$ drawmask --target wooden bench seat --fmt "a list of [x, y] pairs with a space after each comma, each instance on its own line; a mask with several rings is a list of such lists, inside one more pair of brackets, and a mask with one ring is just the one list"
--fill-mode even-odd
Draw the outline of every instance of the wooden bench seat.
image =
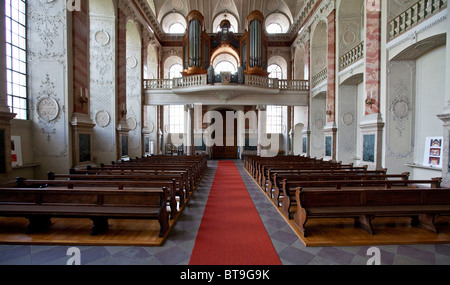
[[144, 170], [146, 169], [141, 170], [117, 169], [100, 169], [102, 168], [94, 170], [90, 169], [89, 171], [88, 169], [82, 170], [70, 169], [69, 172], [70, 175], [148, 175], [152, 176], [152, 175], [164, 177], [165, 176], [176, 176], [181, 175], [185, 185], [186, 195], [192, 193], [196, 185], [193, 177], [189, 175], [187, 169], [186, 171], [174, 170], [161, 170], [157, 169], [151, 170]]
[[91, 231], [91, 235], [96, 235], [108, 231], [108, 219], [149, 219], [158, 220], [160, 227], [159, 236], [162, 237], [169, 231], [169, 215], [166, 208], [168, 192], [166, 188], [151, 190], [115, 190], [93, 189], [82, 189], [75, 191], [67, 189], [21, 188], [0, 188], [0, 216], [13, 217], [23, 217], [28, 218], [30, 222], [26, 233], [33, 233], [51, 225], [51, 218], [89, 218], [94, 222]]
[[441, 215], [450, 215], [450, 189], [446, 188], [431, 189], [415, 188], [409, 188], [387, 189], [380, 190], [372, 189], [343, 189], [339, 190], [313, 189], [303, 189], [298, 187], [295, 192], [295, 198], [298, 206], [294, 216], [294, 224], [306, 238], [307, 234], [306, 224], [309, 218], [355, 218], [355, 226], [360, 227], [372, 234], [375, 234], [371, 222], [376, 217], [395, 217], [400, 216], [413, 218], [411, 224], [414, 226], [419, 226], [432, 231], [438, 233], [435, 223], [435, 219]]
[[135, 174], [137, 173], [129, 174], [97, 174], [93, 175], [85, 174], [56, 174], [52, 172], [48, 172], [47, 175], [48, 180], [72, 180], [70, 181], [77, 180], [110, 181], [173, 181], [175, 178], [176, 186], [176, 191], [175, 195], [179, 198], [180, 205], [185, 205], [185, 199], [189, 197], [190, 194], [189, 187], [184, 179], [184, 174], [171, 174], [173, 175], [165, 174], [158, 175], [148, 174]]
[[429, 184], [431, 188], [440, 188], [442, 178], [434, 178], [430, 180], [347, 180], [325, 181], [290, 181], [284, 180], [281, 194], [274, 193], [274, 201], [278, 206], [280, 202], [280, 196], [282, 196], [281, 202], [282, 206], [281, 211], [291, 220], [297, 209], [297, 201], [295, 198], [296, 189], [300, 186], [302, 190], [317, 189], [336, 191], [340, 191], [345, 189], [349, 190], [362, 187], [369, 188], [369, 186], [373, 190], [388, 190], [394, 188], [407, 188], [405, 187], [416, 188], [418, 185]]
[[173, 220], [178, 212], [175, 193], [176, 185], [176, 180], [158, 181], [106, 181], [84, 180], [32, 180], [21, 178], [17, 178], [17, 188], [35, 188], [61, 190], [67, 189], [72, 190], [75, 192], [88, 189], [111, 190], [129, 190], [152, 191], [155, 189], [160, 189], [164, 188], [168, 190], [167, 199], [167, 204], [170, 208], [170, 216]]
[[283, 186], [283, 181], [331, 181], [344, 180], [342, 181], [351, 180], [392, 180], [396, 179], [401, 180], [408, 180], [411, 173], [393, 174], [387, 174], [383, 172], [385, 174], [378, 174], [378, 171], [370, 172], [363, 171], [361, 172], [343, 172], [339, 173], [331, 172], [327, 173], [327, 172], [299, 174], [283, 174], [275, 173], [271, 175], [272, 179], [268, 181], [265, 188], [263, 188], [269, 196], [271, 198], [277, 197], [276, 201], [281, 193], [280, 187], [281, 189]]

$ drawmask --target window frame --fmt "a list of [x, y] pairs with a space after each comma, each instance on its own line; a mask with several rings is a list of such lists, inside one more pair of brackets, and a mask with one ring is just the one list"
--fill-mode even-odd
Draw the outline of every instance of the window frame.
[[270, 105], [266, 107], [266, 129], [268, 134], [272, 133], [273, 134], [281, 134], [282, 132], [283, 107], [284, 106], [272, 106]]
[[[9, 6], [6, 0], [5, 3], [5, 16], [3, 20], [5, 23], [5, 54], [6, 88], [7, 102], [11, 112], [16, 114], [16, 119], [25, 120], [29, 120], [28, 85], [28, 45], [28, 24], [27, 11], [28, 9], [27, 0], [18, 0], [17, 15], [18, 19], [14, 19], [12, 0], [9, 0]], [[17, 25], [17, 33], [14, 32], [13, 25]], [[24, 18], [22, 24], [20, 18], [22, 13]], [[23, 5], [23, 11], [19, 10], [22, 3]], [[14, 43], [14, 36], [16, 37], [18, 42]], [[24, 41], [22, 49], [20, 41]], [[20, 58], [23, 53], [23, 60]], [[14, 91], [16, 87], [19, 91]], [[17, 107], [16, 101], [19, 102]], [[22, 29], [23, 33], [19, 33]], [[8, 21], [9, 23], [9, 31], [8, 28]], [[15, 64], [19, 65], [16, 68]], [[7, 10], [9, 10], [9, 16], [8, 14]]]
[[[283, 80], [284, 78], [283, 73], [283, 69], [280, 65], [273, 63], [275, 64], [270, 64], [267, 69], [268, 73], [269, 71], [269, 78]], [[279, 69], [279, 71], [277, 70], [276, 73], [277, 76], [276, 77], [272, 76], [273, 70], [270, 73], [269, 70], [270, 68], [274, 66], [276, 66], [276, 69], [280, 68]]]
[[[179, 22], [174, 22], [176, 23], [171, 24], [169, 28], [169, 34], [184, 34], [186, 29], [184, 25], [183, 24]], [[178, 33], [172, 32], [172, 28], [174, 25], [178, 25], [182, 27], [183, 29], [183, 31]]]
[[168, 106], [169, 114], [169, 134], [184, 134], [185, 132], [185, 114], [184, 105], [170, 105]]
[[[183, 65], [178, 63], [176, 63], [172, 65], [171, 66], [169, 69], [169, 79], [181, 78], [182, 77], [181, 73], [183, 70]], [[173, 76], [175, 75], [173, 71], [172, 71], [175, 66], [180, 66], [180, 75], [179, 77]]]
[[216, 66], [214, 68], [215, 72], [218, 73], [220, 72], [218, 70], [217, 72], [217, 67], [221, 65], [221, 64], [225, 64], [226, 63], [233, 67], [235, 69], [231, 71], [224, 71], [227, 72], [231, 72], [233, 74], [237, 72], [237, 68], [231, 61], [227, 60], [223, 60], [216, 64]]
[[[282, 34], [283, 32], [283, 28], [280, 24], [274, 22], [270, 23], [267, 27], [266, 30], [268, 34]], [[277, 26], [277, 31], [279, 27], [279, 32], [273, 32], [269, 30], [273, 30], [270, 28], [274, 26]]]

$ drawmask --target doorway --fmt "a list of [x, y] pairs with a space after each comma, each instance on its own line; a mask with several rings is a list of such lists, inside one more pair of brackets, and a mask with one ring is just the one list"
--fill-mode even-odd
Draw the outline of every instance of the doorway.
[[[212, 153], [211, 154], [212, 159], [218, 160], [219, 159], [238, 159], [237, 130], [237, 120], [234, 120], [234, 124], [231, 127], [227, 128], [226, 123], [226, 118], [227, 112], [235, 112], [234, 110], [228, 109], [219, 109], [214, 111], [221, 113], [223, 120], [223, 141], [222, 146], [218, 146], [214, 144], [211, 149]], [[229, 142], [227, 145], [227, 136], [231, 136], [234, 143], [231, 146]]]

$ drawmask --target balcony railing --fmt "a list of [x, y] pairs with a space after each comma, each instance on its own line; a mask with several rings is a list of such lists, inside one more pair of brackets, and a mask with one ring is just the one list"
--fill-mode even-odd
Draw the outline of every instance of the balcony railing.
[[[144, 90], [170, 90], [182, 88], [196, 87], [210, 85], [207, 81], [207, 75], [193, 75], [180, 78], [170, 79], [148, 79], [144, 80]], [[245, 86], [249, 86], [263, 88], [297, 91], [309, 91], [309, 82], [306, 80], [282, 80], [254, 75], [245, 75]], [[229, 84], [233, 86], [237, 84]]]
[[325, 69], [321, 71], [312, 77], [311, 83], [313, 88], [317, 86], [320, 83], [326, 80], [327, 80], [328, 76], [328, 70], [326, 67]]
[[182, 88], [199, 86], [206, 85], [207, 83], [207, 75], [205, 74], [202, 74], [198, 75], [193, 75], [180, 78], [177, 78], [173, 79], [173, 88]]
[[342, 70], [361, 59], [364, 55], [364, 42], [359, 43], [357, 46], [340, 57], [340, 70]]
[[390, 31], [388, 37], [389, 41], [393, 39], [407, 31], [419, 23], [437, 13], [446, 8], [448, 4], [448, 0], [421, 0], [418, 1], [399, 15], [389, 22]]
[[279, 80], [278, 85], [280, 90], [292, 90], [305, 91], [309, 91], [309, 81], [305, 80]]
[[167, 79], [148, 79], [144, 80], [144, 89], [147, 90], [153, 90], [151, 89], [158, 90], [168, 90], [172, 89], [173, 84], [173, 80]]

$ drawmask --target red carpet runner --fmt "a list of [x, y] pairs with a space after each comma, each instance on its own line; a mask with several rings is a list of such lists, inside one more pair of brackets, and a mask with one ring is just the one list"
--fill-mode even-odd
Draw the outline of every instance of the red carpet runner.
[[249, 194], [233, 161], [220, 161], [218, 165], [197, 237], [190, 261], [190, 265], [281, 265], [281, 262]]

